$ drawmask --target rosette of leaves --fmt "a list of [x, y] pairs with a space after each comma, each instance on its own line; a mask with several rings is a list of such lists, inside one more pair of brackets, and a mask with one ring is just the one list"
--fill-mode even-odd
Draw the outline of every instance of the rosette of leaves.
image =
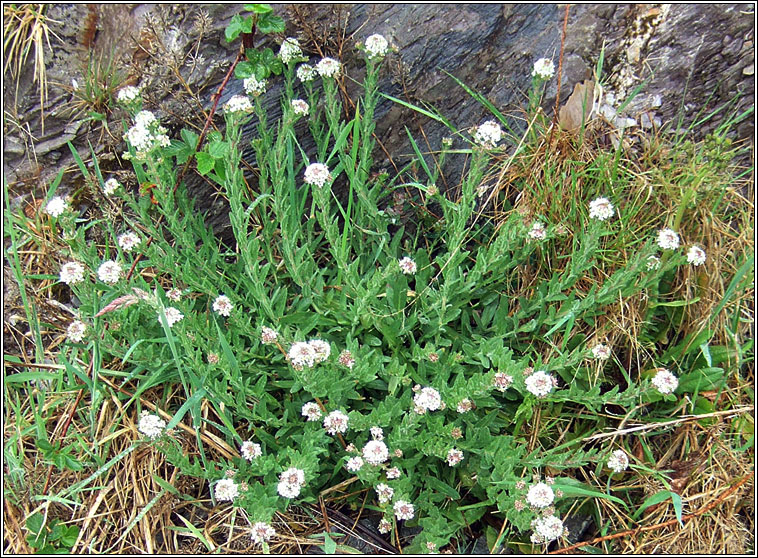
[[252, 39], [256, 31], [262, 34], [283, 33], [286, 29], [282, 18], [273, 14], [271, 6], [267, 4], [245, 4], [244, 9], [252, 14], [247, 16], [237, 15], [233, 16], [225, 31], [226, 41], [231, 43], [241, 35], [245, 49], [245, 59], [235, 66], [235, 77], [242, 79], [254, 76], [259, 80], [265, 79], [272, 74], [281, 75], [283, 65], [271, 48], [258, 49], [252, 48]]

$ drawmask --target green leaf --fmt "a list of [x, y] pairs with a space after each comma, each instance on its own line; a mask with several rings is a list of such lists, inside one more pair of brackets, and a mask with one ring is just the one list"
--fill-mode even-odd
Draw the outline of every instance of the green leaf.
[[637, 519], [641, 516], [643, 511], [647, 508], [662, 502], [670, 498], [671, 492], [667, 490], [663, 490], [647, 498], [636, 512], [632, 516], [633, 519]]
[[26, 528], [32, 533], [36, 536], [40, 533], [44, 524], [44, 519], [41, 513], [37, 512], [28, 517], [25, 524]]
[[223, 141], [215, 141], [209, 144], [209, 153], [213, 158], [218, 159], [223, 158], [229, 151], [229, 146], [227, 142]]
[[274, 9], [268, 4], [244, 4], [244, 10], [258, 14], [265, 14], [269, 13]]
[[325, 554], [330, 555], [335, 555], [336, 548], [337, 546], [335, 541], [330, 537], [328, 533], [324, 533], [324, 550]]
[[454, 500], [460, 500], [460, 495], [457, 490], [452, 487], [446, 483], [432, 476], [425, 478], [427, 486], [431, 488], [437, 492], [442, 493]]
[[200, 152], [195, 155], [197, 162], [197, 167], [198, 173], [204, 176], [210, 172], [214, 167], [215, 163], [215, 159], [208, 153]]
[[595, 489], [574, 479], [566, 478], [556, 479], [554, 486], [554, 490], [559, 488], [563, 493], [563, 497], [585, 497], [600, 498], [612, 501], [626, 508], [628, 507], [625, 502], [619, 498]]
[[285, 26], [284, 21], [281, 17], [273, 15], [272, 13], [267, 13], [259, 16], [257, 24], [257, 28], [260, 33], [264, 34], [281, 33], [285, 33]]
[[241, 61], [236, 65], [234, 72], [236, 78], [240, 79], [244, 79], [248, 78], [253, 75], [255, 67], [253, 63], [245, 61]]

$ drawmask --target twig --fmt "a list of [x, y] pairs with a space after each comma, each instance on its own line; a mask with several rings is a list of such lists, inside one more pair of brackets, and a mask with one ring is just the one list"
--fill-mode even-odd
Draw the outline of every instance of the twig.
[[566, 4], [561, 40], [561, 45], [559, 57], [557, 80], [557, 86], [555, 106], [552, 124], [548, 141], [548, 145], [552, 145], [552, 141], [553, 133], [558, 122], [558, 118], [560, 98], [560, 94], [562, 71], [562, 64], [564, 52], [565, 40], [568, 19], [570, 4]]
[[[581, 547], [624, 537], [628, 535], [636, 535], [640, 533], [659, 529], [676, 524], [680, 521], [676, 518], [658, 524], [640, 527], [601, 537], [589, 541], [585, 541], [563, 548], [551, 552], [548, 554], [559, 554], [566, 553]], [[690, 514], [684, 515], [681, 519], [682, 523], [709, 511], [718, 505], [728, 497], [739, 489], [743, 485], [753, 478], [755, 471], [751, 471], [740, 479], [737, 483], [728, 489], [720, 496], [707, 505]]]

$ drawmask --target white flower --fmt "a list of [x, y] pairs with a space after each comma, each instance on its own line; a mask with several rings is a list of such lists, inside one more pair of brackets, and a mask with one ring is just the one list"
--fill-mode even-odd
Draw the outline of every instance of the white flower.
[[665, 395], [673, 393], [678, 386], [678, 380], [676, 376], [667, 369], [660, 369], [652, 380], [653, 384], [660, 393]]
[[277, 488], [278, 493], [283, 497], [288, 498], [295, 498], [300, 494], [301, 488], [305, 481], [304, 476], [304, 471], [296, 468], [290, 468], [280, 474], [279, 481]]
[[589, 217], [603, 221], [604, 221], [614, 216], [614, 206], [606, 197], [600, 197], [590, 202], [589, 209]]
[[222, 479], [217, 482], [214, 490], [215, 498], [220, 501], [233, 501], [239, 494], [239, 488], [236, 482], [233, 479], [227, 478], [226, 479]]
[[501, 140], [503, 132], [499, 124], [494, 121], [487, 121], [478, 127], [473, 136], [476, 142], [486, 147], [494, 148], [499, 141]]
[[78, 343], [82, 341], [84, 334], [86, 330], [86, 324], [78, 320], [73, 321], [67, 329], [67, 336], [70, 341]]
[[660, 265], [660, 260], [657, 256], [653, 255], [652, 255], [648, 257], [646, 265], [647, 270], [654, 270], [659, 269]]
[[283, 64], [288, 64], [292, 61], [297, 61], [301, 59], [303, 55], [302, 50], [297, 39], [289, 37], [282, 42], [279, 52], [279, 56]]
[[308, 402], [303, 405], [301, 411], [302, 416], [306, 417], [308, 421], [316, 421], [320, 420], [322, 413], [318, 405], [314, 402]]
[[255, 76], [251, 76], [243, 80], [243, 86], [247, 94], [251, 96], [256, 97], [264, 94], [266, 90], [267, 84], [266, 80], [257, 80]]
[[235, 95], [228, 100], [224, 107], [225, 112], [232, 114], [247, 113], [252, 111], [253, 107], [248, 97], [241, 95]]
[[274, 330], [265, 326], [261, 327], [261, 342], [264, 344], [275, 344], [278, 338], [278, 333]]
[[301, 490], [301, 486], [297, 484], [293, 484], [281, 481], [277, 485], [277, 491], [280, 496], [287, 498], [295, 498], [299, 495]]
[[386, 445], [383, 441], [375, 440], [371, 440], [363, 447], [362, 454], [365, 461], [372, 465], [378, 465], [386, 461], [389, 457], [389, 451]]
[[219, 295], [214, 301], [213, 306], [213, 310], [222, 316], [228, 317], [230, 315], [233, 308], [233, 305], [230, 300], [226, 295]]
[[294, 367], [311, 367], [315, 364], [316, 358], [316, 354], [313, 346], [306, 342], [294, 342], [288, 354], [288, 358]]
[[134, 120], [137, 126], [146, 127], [158, 121], [154, 114], [150, 111], [142, 110], [135, 115]]
[[348, 471], [352, 472], [356, 472], [360, 470], [364, 464], [364, 460], [359, 456], [353, 456], [347, 460], [345, 466]]
[[158, 438], [162, 433], [166, 426], [166, 422], [158, 416], [150, 413], [144, 409], [141, 414], [138, 424], [138, 430], [144, 435], [152, 439]]
[[541, 222], [535, 221], [532, 226], [528, 233], [529, 237], [536, 240], [542, 240], [546, 238], [547, 234], [544, 226]]
[[173, 301], [180, 301], [182, 296], [181, 290], [173, 288], [175, 289], [170, 289], [166, 294], [167, 298]]
[[401, 472], [399, 468], [397, 467], [392, 467], [386, 471], [386, 475], [387, 479], [392, 480], [399, 478], [401, 476]]
[[336, 78], [339, 73], [341, 69], [341, 65], [339, 61], [327, 57], [322, 59], [318, 62], [316, 66], [316, 70], [320, 76], [325, 77]]
[[262, 450], [261, 445], [248, 440], [242, 443], [240, 450], [240, 452], [243, 458], [249, 461], [252, 461], [262, 455]]
[[124, 251], [129, 252], [133, 249], [140, 244], [141, 240], [135, 233], [131, 232], [127, 232], [119, 236], [117, 240], [119, 245]]
[[141, 92], [140, 88], [128, 85], [123, 87], [118, 91], [117, 96], [117, 100], [122, 103], [126, 104], [131, 102], [138, 98]]
[[309, 110], [309, 106], [307, 102], [300, 99], [296, 99], [291, 101], [291, 105], [294, 113], [299, 116], [304, 116], [308, 114]]
[[457, 406], [457, 412], [463, 414], [461, 413], [465, 413], [469, 411], [474, 407], [472, 401], [467, 398], [465, 398], [459, 402]]
[[176, 323], [184, 318], [183, 314], [177, 309], [173, 307], [166, 307], [164, 311], [165, 316], [168, 326], [171, 327]]
[[629, 459], [627, 454], [621, 449], [616, 449], [612, 454], [607, 463], [608, 467], [614, 471], [614, 472], [619, 473], [627, 469], [629, 465]]
[[495, 373], [493, 380], [494, 387], [500, 391], [503, 392], [511, 386], [513, 382], [513, 377], [501, 372], [497, 372], [499, 373]]
[[315, 77], [317, 72], [311, 65], [305, 64], [301, 64], [296, 71], [296, 75], [298, 79], [302, 82], [307, 82], [312, 81]]
[[464, 459], [464, 455], [462, 451], [452, 448], [448, 451], [446, 459], [448, 464], [451, 467], [456, 465]]
[[370, 432], [374, 440], [382, 441], [384, 439], [383, 430], [380, 426], [375, 426], [370, 428]]
[[325, 164], [319, 163], [312, 163], [307, 166], [304, 173], [304, 181], [308, 184], [320, 187], [322, 187], [333, 179], [328, 168]]
[[388, 51], [388, 42], [382, 35], [374, 34], [365, 39], [365, 50], [369, 58], [380, 58], [385, 56]]
[[389, 533], [392, 527], [392, 526], [391, 522], [385, 519], [381, 519], [379, 523], [378, 528], [379, 533], [384, 534]]
[[122, 268], [116, 261], [109, 260], [101, 264], [97, 271], [98, 278], [105, 283], [114, 284], [118, 282], [122, 273]]
[[704, 250], [696, 245], [692, 245], [688, 251], [687, 256], [687, 262], [695, 266], [699, 266], [706, 262], [706, 254]]
[[399, 500], [395, 502], [393, 507], [395, 515], [398, 520], [409, 520], [413, 518], [415, 514], [415, 509], [413, 504], [403, 500]]
[[351, 370], [355, 363], [354, 358], [349, 350], [343, 350], [340, 354], [338, 358], [338, 362], [342, 365], [347, 367]]
[[606, 345], [601, 343], [599, 343], [592, 348], [592, 353], [595, 358], [601, 360], [606, 360], [611, 357], [611, 352], [610, 348]]
[[664, 228], [658, 232], [658, 237], [657, 241], [658, 245], [661, 249], [668, 249], [673, 250], [679, 247], [680, 243], [679, 237], [676, 232], [669, 228]]
[[318, 339], [313, 339], [308, 342], [309, 346], [313, 349], [315, 356], [314, 362], [317, 363], [323, 362], [329, 357], [330, 353], [330, 346], [328, 342]]
[[442, 403], [440, 394], [436, 389], [429, 387], [424, 387], [419, 392], [414, 395], [414, 406], [423, 411], [418, 414], [423, 414], [426, 410], [433, 411], [439, 409]]
[[68, 262], [61, 267], [60, 274], [60, 281], [70, 285], [83, 281], [85, 269], [79, 262]]
[[111, 177], [103, 183], [103, 190], [106, 195], [111, 195], [122, 185], [115, 178]]
[[324, 418], [323, 425], [329, 434], [343, 433], [347, 431], [349, 417], [344, 413], [338, 410], [330, 413]]
[[539, 517], [533, 520], [531, 525], [535, 532], [532, 536], [532, 541], [539, 544], [547, 544], [561, 537], [564, 532], [564, 526], [562, 521], [557, 517], [553, 515]]
[[251, 528], [251, 537], [254, 543], [259, 544], [269, 541], [272, 537], [276, 535], [276, 531], [272, 527], [266, 523], [262, 522], [256, 522]]
[[394, 489], [384, 483], [379, 483], [375, 488], [380, 503], [383, 504], [390, 502], [394, 494]]
[[538, 508], [545, 508], [553, 503], [555, 496], [552, 488], [545, 483], [539, 482], [529, 488], [526, 498], [527, 502], [533, 507]]
[[557, 380], [551, 375], [544, 371], [537, 371], [527, 377], [525, 381], [527, 390], [539, 398], [545, 397], [555, 386]]
[[61, 215], [68, 209], [68, 205], [64, 198], [57, 196], [51, 198], [46, 207], [46, 212], [51, 216], [55, 218], [59, 217]]
[[417, 266], [414, 260], [408, 257], [404, 257], [398, 261], [398, 264], [402, 273], [405, 274], [415, 274], [417, 270]]
[[534, 64], [532, 74], [533, 77], [538, 77], [543, 80], [547, 80], [552, 78], [555, 72], [555, 67], [553, 61], [546, 58], [542, 58], [537, 60]]

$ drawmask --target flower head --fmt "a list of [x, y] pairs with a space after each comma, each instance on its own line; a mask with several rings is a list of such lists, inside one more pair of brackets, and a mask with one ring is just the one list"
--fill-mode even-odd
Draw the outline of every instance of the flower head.
[[233, 308], [233, 305], [230, 300], [226, 295], [219, 295], [214, 301], [213, 306], [213, 310], [222, 316], [228, 317], [230, 315]]
[[415, 509], [413, 504], [403, 500], [399, 500], [395, 502], [393, 507], [395, 515], [398, 520], [408, 520], [413, 519], [415, 513]]
[[458, 404], [456, 409], [458, 413], [465, 413], [473, 409], [474, 405], [472, 401], [467, 398], [463, 398]]
[[121, 266], [116, 261], [108, 260], [100, 265], [97, 271], [98, 277], [103, 282], [110, 284], [116, 284], [120, 279], [122, 272]]
[[375, 488], [377, 493], [380, 504], [384, 504], [390, 502], [394, 494], [394, 489], [388, 485], [384, 483], [379, 483]]
[[167, 424], [163, 419], [156, 415], [152, 414], [145, 410], [141, 413], [138, 425], [138, 429], [140, 433], [152, 439], [156, 439], [161, 435]]
[[317, 363], [323, 362], [329, 357], [330, 353], [330, 346], [328, 342], [318, 339], [313, 339], [308, 342], [309, 346], [312, 348], [315, 355], [314, 362]]
[[299, 116], [306, 116], [309, 112], [309, 106], [307, 102], [303, 100], [299, 99], [291, 100], [291, 105], [294, 113]]
[[359, 456], [353, 456], [346, 461], [345, 467], [348, 471], [352, 472], [356, 472], [360, 470], [364, 464], [363, 458]]
[[678, 386], [678, 380], [676, 376], [667, 369], [660, 369], [652, 380], [652, 382], [655, 387], [660, 393], [665, 395], [673, 393]]
[[414, 260], [408, 257], [404, 257], [398, 261], [399, 266], [402, 273], [407, 274], [415, 274], [417, 270], [417, 265]]
[[501, 139], [503, 134], [502, 129], [498, 123], [494, 121], [487, 121], [478, 127], [473, 136], [475, 141], [479, 144], [486, 147], [494, 148]]
[[140, 237], [135, 234], [136, 233], [130, 231], [119, 236], [117, 240], [119, 245], [125, 252], [129, 252], [139, 245], [141, 241]]
[[262, 450], [261, 445], [248, 440], [242, 443], [240, 450], [240, 452], [243, 458], [249, 461], [252, 461], [262, 455]]
[[370, 432], [372, 437], [372, 439], [376, 440], [381, 441], [384, 439], [383, 429], [378, 426], [374, 426], [370, 428]]
[[317, 73], [313, 66], [306, 64], [301, 64], [296, 71], [296, 75], [298, 79], [302, 82], [309, 82], [316, 78], [315, 77]]
[[422, 411], [418, 414], [424, 414], [427, 410], [432, 411], [439, 409], [441, 406], [442, 402], [440, 394], [436, 389], [429, 387], [425, 387], [418, 391], [414, 396], [414, 404], [417, 410]]
[[86, 324], [78, 320], [75, 320], [68, 326], [67, 331], [67, 336], [69, 340], [76, 343], [81, 342], [83, 338], [86, 331]]
[[553, 490], [546, 483], [540, 482], [529, 488], [526, 498], [528, 503], [533, 507], [538, 508], [545, 508], [553, 503], [555, 496]]
[[308, 402], [303, 405], [301, 409], [301, 415], [306, 417], [307, 421], [317, 421], [321, 419], [322, 413], [318, 405], [314, 402]]
[[341, 411], [337, 410], [330, 413], [324, 418], [323, 425], [329, 434], [343, 433], [347, 431], [349, 417]]
[[614, 206], [606, 197], [600, 197], [590, 202], [589, 209], [589, 217], [603, 221], [604, 221], [614, 216]]
[[264, 344], [275, 344], [278, 338], [278, 333], [274, 330], [266, 326], [262, 326], [261, 331], [261, 342]]
[[387, 40], [381, 35], [377, 34], [373, 34], [366, 39], [364, 44], [366, 53], [370, 59], [383, 57], [387, 54], [389, 45]]
[[279, 481], [277, 488], [278, 493], [283, 497], [290, 498], [296, 498], [300, 493], [302, 485], [305, 483], [304, 472], [303, 470], [295, 468], [290, 468], [280, 474]]
[[599, 343], [592, 348], [592, 353], [595, 358], [601, 360], [606, 360], [611, 357], [611, 352], [610, 348], [606, 345], [601, 343]]
[[387, 479], [392, 480], [396, 479], [400, 477], [402, 473], [398, 467], [392, 467], [386, 471], [386, 475]]
[[248, 97], [241, 95], [235, 95], [230, 98], [224, 106], [225, 112], [231, 114], [244, 114], [252, 111], [253, 107]]
[[496, 372], [493, 379], [493, 384], [495, 388], [502, 392], [503, 392], [511, 386], [513, 382], [513, 377], [501, 372]]
[[662, 249], [667, 249], [674, 250], [680, 246], [680, 240], [678, 234], [670, 228], [664, 228], [658, 232], [658, 236], [657, 240], [658, 246]]
[[552, 78], [555, 72], [555, 67], [553, 61], [546, 58], [542, 58], [537, 60], [534, 64], [532, 74], [533, 77], [537, 77], [543, 80], [547, 80]]
[[138, 98], [141, 93], [141, 89], [137, 87], [129, 85], [126, 85], [119, 90], [117, 94], [117, 101], [123, 104], [128, 104], [132, 102]]
[[299, 61], [304, 55], [297, 39], [289, 37], [282, 42], [279, 52], [279, 56], [282, 62], [286, 65], [293, 61]]
[[258, 80], [255, 76], [251, 76], [243, 80], [243, 86], [246, 92], [249, 96], [256, 97], [264, 94], [266, 90], [267, 84], [266, 79]]
[[699, 266], [705, 263], [706, 259], [706, 254], [704, 250], [700, 247], [696, 245], [692, 245], [688, 251], [687, 256], [687, 262], [695, 266]]
[[614, 471], [614, 472], [619, 473], [627, 469], [629, 465], [629, 458], [627, 454], [621, 449], [616, 449], [612, 454], [607, 463], [608, 467]]
[[307, 166], [304, 173], [304, 181], [310, 185], [321, 187], [330, 182], [333, 178], [329, 171], [328, 167], [324, 164], [320, 163], [312, 163]]
[[379, 523], [378, 528], [379, 533], [384, 534], [391, 532], [392, 526], [391, 522], [383, 518], [384, 519], [381, 519]]
[[177, 302], [181, 300], [182, 294], [180, 290], [178, 289], [173, 288], [166, 292], [166, 297], [171, 300]]
[[355, 363], [355, 359], [352, 355], [350, 351], [346, 349], [341, 352], [338, 358], [338, 363], [351, 369]]
[[263, 522], [256, 522], [251, 528], [251, 537], [254, 543], [259, 544], [269, 541], [272, 537], [276, 535], [276, 531], [268, 524]]
[[126, 133], [124, 137], [135, 150], [137, 160], [144, 160], [147, 154], [158, 147], [166, 147], [170, 144], [170, 140], [167, 135], [167, 130], [161, 126], [158, 120], [152, 112], [143, 110], [136, 114], [134, 118], [135, 123]]
[[104, 182], [103, 186], [103, 190], [106, 195], [111, 195], [122, 185], [115, 178], [111, 177]]
[[220, 501], [233, 501], [239, 494], [239, 486], [233, 479], [229, 478], [218, 480], [215, 486], [214, 491], [215, 498]]
[[73, 261], [75, 262], [68, 262], [61, 267], [60, 274], [60, 281], [70, 285], [73, 284], [78, 283], [84, 280], [84, 276], [85, 268], [80, 263]]
[[316, 66], [316, 70], [321, 77], [336, 78], [339, 74], [341, 70], [341, 63], [334, 59], [326, 57], [322, 59], [318, 62]]
[[68, 205], [64, 198], [57, 196], [51, 198], [46, 207], [46, 212], [51, 216], [55, 218], [59, 217], [61, 215], [68, 209]]
[[464, 459], [464, 455], [463, 452], [455, 448], [451, 448], [448, 452], [446, 458], [448, 465], [452, 467], [456, 465]]
[[183, 319], [184, 315], [177, 309], [173, 307], [167, 307], [164, 309], [164, 313], [168, 326], [171, 327], [179, 321]]
[[556, 385], [557, 381], [553, 376], [544, 371], [537, 371], [527, 377], [525, 381], [526, 387], [529, 392], [540, 398], [546, 397]]
[[553, 515], [550, 515], [537, 518], [533, 520], [531, 525], [534, 530], [531, 540], [538, 544], [547, 544], [561, 537], [564, 533], [564, 526], [562, 521], [557, 517]]
[[293, 366], [302, 368], [303, 367], [312, 367], [316, 361], [316, 354], [313, 346], [306, 342], [294, 342], [288, 354], [288, 358]]
[[543, 240], [547, 237], [547, 233], [543, 224], [539, 221], [535, 221], [532, 226], [528, 233], [529, 237], [536, 240]]
[[389, 451], [386, 445], [383, 441], [375, 440], [371, 440], [363, 447], [362, 454], [365, 461], [372, 465], [379, 465], [384, 462], [389, 458]]

